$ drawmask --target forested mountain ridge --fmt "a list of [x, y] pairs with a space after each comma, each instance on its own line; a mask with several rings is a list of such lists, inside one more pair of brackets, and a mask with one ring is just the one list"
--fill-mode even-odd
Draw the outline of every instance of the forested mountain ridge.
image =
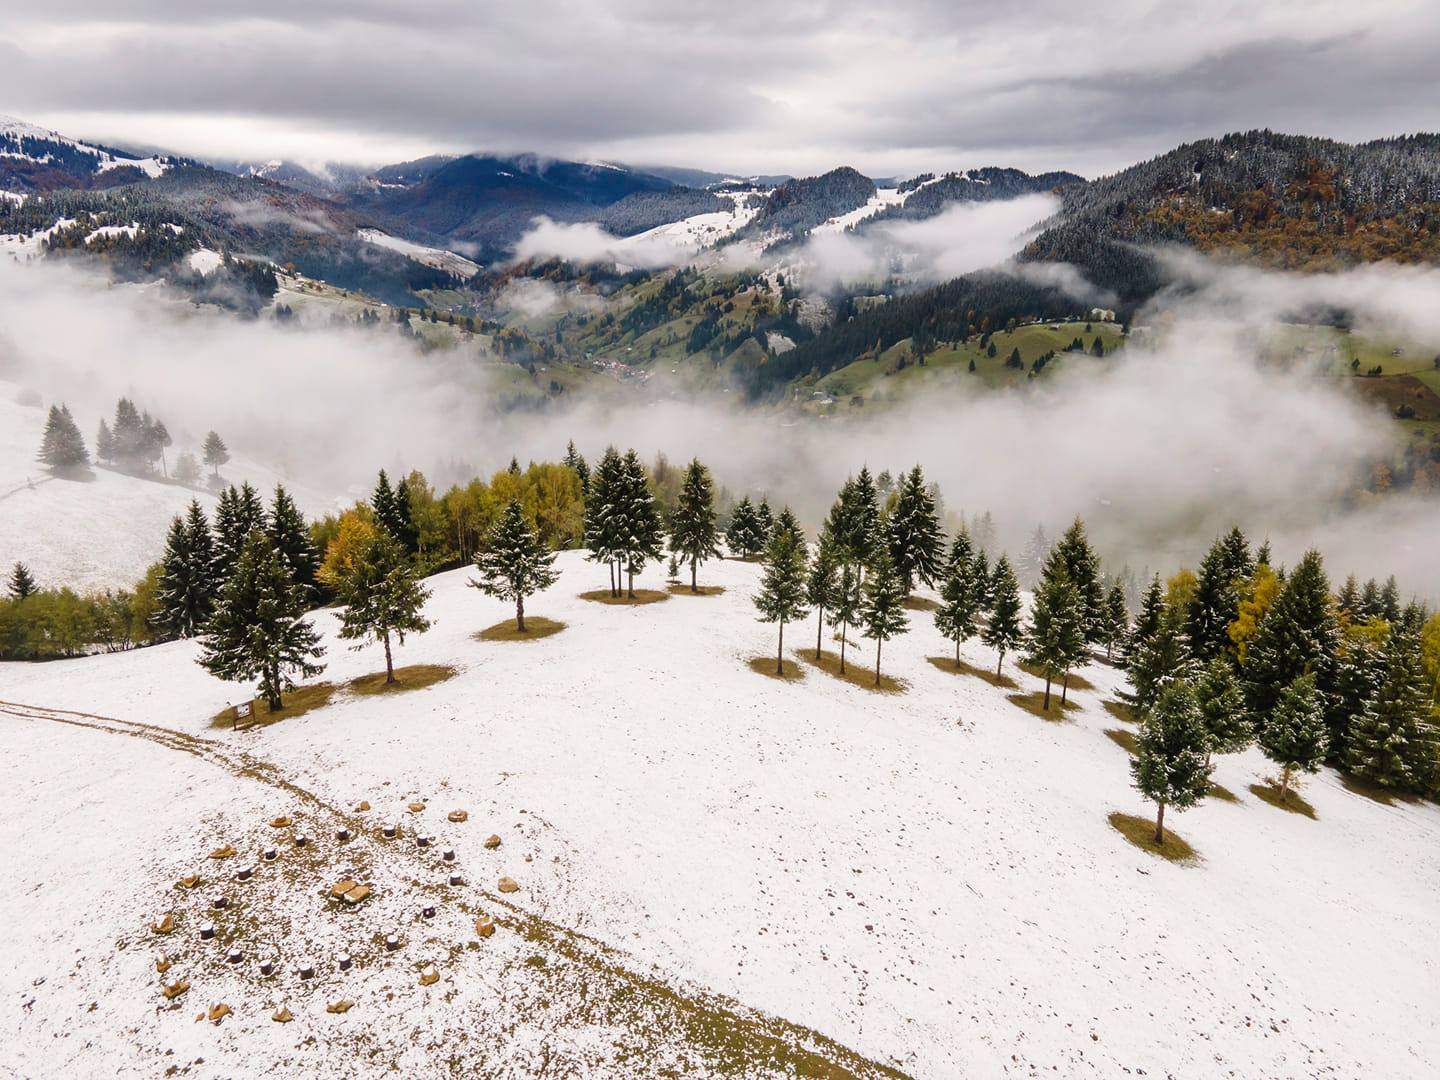
[[1130, 301], [1142, 300], [1159, 286], [1159, 269], [1136, 245], [1178, 244], [1248, 263], [1294, 270], [1324, 270], [1385, 259], [1406, 262], [1440, 260], [1440, 136], [1425, 134], [1383, 139], [1357, 145], [1261, 130], [1193, 142], [1116, 174], [1064, 190], [1062, 210], [1021, 255], [1025, 260], [1072, 262], [1094, 283]]

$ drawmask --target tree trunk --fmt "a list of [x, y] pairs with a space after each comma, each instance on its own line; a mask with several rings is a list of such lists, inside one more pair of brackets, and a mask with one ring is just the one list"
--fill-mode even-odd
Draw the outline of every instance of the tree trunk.
[[626, 569], [627, 575], [627, 595], [629, 599], [635, 599], [634, 584], [633, 585], [635, 572], [633, 563], [627, 565]]
[[841, 644], [839, 670], [842, 675], [846, 673], [845, 658], [847, 640], [848, 624], [842, 624]]
[[382, 639], [384, 646], [386, 665], [386, 685], [392, 684], [396, 681], [394, 677], [392, 656], [389, 631], [382, 632]]
[[884, 639], [877, 638], [877, 651], [876, 668], [874, 685], [878, 687], [881, 681], [881, 647]]
[[1047, 673], [1042, 709], [1048, 711], [1051, 697], [1051, 678]]
[[517, 632], [521, 633], [525, 633], [524, 610], [524, 600], [523, 596], [517, 596], [516, 603], [516, 610]]
[[1164, 831], [1163, 827], [1165, 808], [1166, 804], [1159, 801], [1158, 806], [1156, 825], [1156, 829], [1154, 837], [1156, 845], [1163, 845], [1164, 841]]
[[1288, 799], [1291, 774], [1291, 767], [1287, 765], [1282, 768], [1281, 787], [1280, 797], [1282, 801]]
[[697, 574], [698, 576], [698, 560], [692, 556], [691, 561], [692, 576], [691, 587], [692, 594], [698, 593]]
[[955, 666], [957, 670], [961, 670], [960, 640], [957, 638], [955, 642]]
[[821, 659], [823, 625], [824, 609], [819, 607], [817, 618], [817, 635], [815, 657], [817, 663]]
[[996, 676], [997, 680], [1001, 677], [1005, 652], [1002, 648], [999, 653], [999, 658], [997, 662]]
[[279, 710], [284, 706], [280, 689], [280, 680], [278, 670], [278, 665], [274, 665], [268, 673], [268, 697], [267, 702], [269, 709], [274, 712]]
[[607, 561], [610, 577], [610, 594], [612, 598], [618, 596], [618, 592], [616, 584], [615, 561], [612, 559]]
[[779, 633], [777, 649], [777, 658], [776, 675], [783, 675], [783, 640], [784, 622], [782, 619], [779, 624]]
[[1062, 688], [1061, 705], [1063, 709], [1067, 702], [1068, 691], [1069, 671], [1067, 670], [1064, 674]]

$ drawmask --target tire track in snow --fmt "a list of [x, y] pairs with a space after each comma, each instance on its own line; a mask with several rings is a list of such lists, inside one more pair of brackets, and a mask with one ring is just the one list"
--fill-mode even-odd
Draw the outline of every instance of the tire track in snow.
[[[631, 1021], [637, 1033], [661, 1040], [678, 1032], [687, 1048], [697, 1052], [716, 1073], [740, 1075], [773, 1074], [829, 1077], [906, 1077], [896, 1066], [869, 1059], [813, 1029], [761, 1012], [723, 994], [652, 971], [643, 971], [633, 958], [595, 938], [526, 911], [500, 895], [478, 888], [474, 889], [488, 904], [506, 911], [496, 922], [583, 971], [576, 1023], [595, 1022], [596, 1014], [613, 1023]], [[222, 742], [153, 724], [76, 711], [0, 700], [0, 717], [52, 723], [140, 739], [193, 756], [241, 778], [253, 780], [282, 791], [332, 822], [376, 842], [376, 852], [421, 863], [409, 850], [380, 842], [380, 827], [355, 814], [347, 813], [280, 774], [275, 766]]]

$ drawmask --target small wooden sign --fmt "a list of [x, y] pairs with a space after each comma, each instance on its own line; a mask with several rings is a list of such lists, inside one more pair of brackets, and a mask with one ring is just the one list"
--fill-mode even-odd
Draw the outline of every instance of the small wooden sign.
[[233, 714], [232, 727], [237, 729], [241, 726], [242, 722], [250, 722], [253, 718], [253, 702], [246, 701], [233, 706]]

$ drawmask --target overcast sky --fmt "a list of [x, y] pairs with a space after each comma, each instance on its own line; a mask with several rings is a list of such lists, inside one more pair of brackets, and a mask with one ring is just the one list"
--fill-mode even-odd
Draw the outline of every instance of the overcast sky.
[[1251, 0], [1233, 3], [1058, 0], [781, 0], [687, 3], [680, 0], [248, 0], [239, 4], [209, 0], [0, 0], [0, 110], [74, 135], [163, 146], [198, 155], [384, 163], [439, 152], [489, 149], [756, 172], [811, 173], [848, 162], [874, 175], [992, 164], [1105, 173], [1196, 138], [1254, 126], [1357, 140], [1440, 127], [1440, 3], [1435, 0]]

